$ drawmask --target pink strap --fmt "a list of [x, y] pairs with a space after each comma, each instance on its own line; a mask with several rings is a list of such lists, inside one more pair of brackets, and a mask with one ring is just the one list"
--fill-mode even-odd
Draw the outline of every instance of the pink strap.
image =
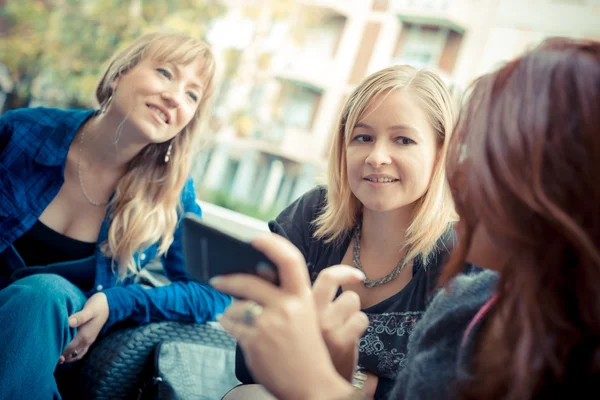
[[465, 331], [461, 342], [461, 346], [464, 346], [469, 335], [472, 330], [477, 323], [483, 319], [483, 318], [495, 303], [497, 300], [498, 295], [494, 294], [480, 309], [470, 322]]

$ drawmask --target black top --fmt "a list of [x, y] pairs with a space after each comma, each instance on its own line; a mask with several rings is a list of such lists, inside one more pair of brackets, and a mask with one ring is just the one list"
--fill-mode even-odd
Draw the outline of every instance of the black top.
[[47, 266], [52, 268], [48, 272], [59, 274], [78, 286], [82, 288], [89, 288], [93, 286], [95, 275], [95, 266], [91, 263], [87, 263], [85, 268], [70, 268], [69, 262], [83, 259], [95, 255], [96, 243], [80, 241], [58, 233], [38, 220], [31, 229], [16, 240], [13, 245], [27, 267]]
[[[434, 291], [438, 276], [452, 246], [454, 232], [450, 230], [439, 242], [436, 250], [425, 267], [420, 258], [415, 259], [413, 265], [413, 278], [404, 288], [394, 295], [381, 302], [363, 310], [369, 318], [371, 324], [359, 342], [359, 365], [378, 376], [379, 382], [375, 398], [384, 398], [393, 386], [393, 381], [406, 363], [408, 339]], [[313, 283], [321, 270], [332, 265], [340, 264], [351, 242], [351, 231], [347, 232], [340, 241], [327, 244], [313, 237], [315, 229], [313, 222], [321, 212], [326, 202], [326, 188], [318, 187], [310, 191], [286, 208], [277, 218], [269, 223], [269, 229], [285, 237], [298, 247], [306, 259], [311, 279]], [[241, 351], [237, 351], [236, 374], [239, 380], [244, 383], [253, 383], [243, 361]]]

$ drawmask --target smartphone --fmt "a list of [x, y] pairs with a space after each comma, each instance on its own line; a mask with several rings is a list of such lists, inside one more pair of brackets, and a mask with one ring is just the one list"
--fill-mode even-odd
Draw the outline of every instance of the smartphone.
[[186, 268], [192, 277], [199, 282], [206, 283], [214, 276], [240, 273], [256, 275], [279, 286], [279, 278], [276, 266], [261, 252], [255, 249], [247, 240], [236, 237], [206, 223], [194, 213], [186, 213], [182, 221], [183, 237], [183, 250]]

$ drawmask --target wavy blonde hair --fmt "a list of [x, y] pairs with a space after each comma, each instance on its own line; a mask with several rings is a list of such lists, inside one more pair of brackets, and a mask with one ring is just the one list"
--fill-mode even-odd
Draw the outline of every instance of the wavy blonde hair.
[[[158, 255], [165, 254], [173, 241], [179, 212], [181, 212], [180, 195], [190, 171], [190, 163], [193, 150], [197, 148], [201, 123], [205, 122], [214, 91], [215, 59], [208, 45], [201, 41], [181, 33], [150, 33], [134, 41], [131, 45], [114, 55], [96, 90], [96, 97], [102, 108], [109, 106], [113, 93], [112, 82], [132, 69], [147, 56], [162, 62], [170, 62], [181, 65], [187, 65], [200, 58], [204, 61], [202, 75], [202, 79], [205, 85], [202, 97], [195, 114], [187, 126], [168, 142], [150, 144], [145, 147], [130, 161], [127, 171], [119, 182], [109, 207], [110, 223], [107, 242], [103, 244], [104, 254], [118, 264], [118, 275], [121, 280], [128, 276], [138, 272], [138, 263], [133, 255], [155, 243], [159, 243]], [[165, 163], [164, 158], [170, 144], [172, 145], [169, 163]]]
[[425, 266], [438, 241], [458, 218], [455, 209], [445, 172], [445, 163], [447, 146], [454, 123], [453, 101], [447, 88], [437, 73], [428, 69], [419, 69], [406, 65], [387, 67], [369, 76], [352, 92], [343, 108], [331, 146], [327, 182], [327, 201], [323, 211], [314, 222], [316, 227], [314, 237], [330, 242], [340, 239], [357, 224], [362, 207], [360, 202], [352, 192], [347, 177], [346, 151], [354, 126], [360, 121], [364, 111], [376, 96], [397, 89], [407, 90], [416, 97], [428, 117], [432, 127], [438, 138], [439, 150], [430, 184], [425, 194], [417, 202], [411, 222], [407, 229], [403, 248], [408, 249], [405, 259], [405, 265], [420, 256]]

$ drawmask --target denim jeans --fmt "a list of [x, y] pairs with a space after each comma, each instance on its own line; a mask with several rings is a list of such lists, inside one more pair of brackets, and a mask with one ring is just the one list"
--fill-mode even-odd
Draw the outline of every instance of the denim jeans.
[[35, 274], [25, 276], [13, 282], [0, 291], [0, 398], [23, 400], [61, 399], [54, 374], [60, 355], [76, 334], [76, 330], [68, 326], [68, 316], [81, 310], [87, 299], [81, 290], [66, 279], [56, 274], [44, 273], [44, 267], [36, 267]]

